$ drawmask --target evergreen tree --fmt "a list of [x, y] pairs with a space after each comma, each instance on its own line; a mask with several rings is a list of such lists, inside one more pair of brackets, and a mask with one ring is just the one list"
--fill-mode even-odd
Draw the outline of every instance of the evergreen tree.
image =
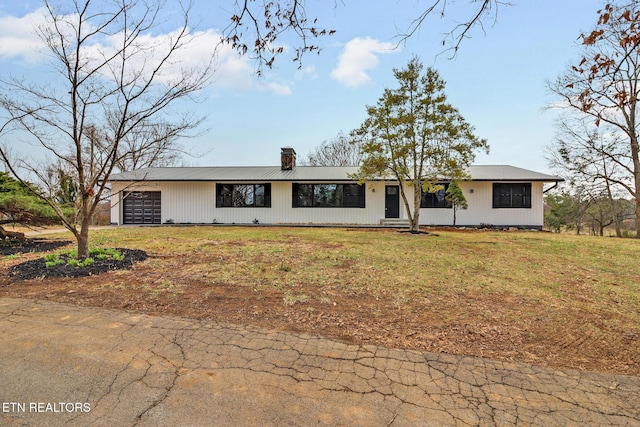
[[457, 220], [457, 209], [468, 209], [468, 203], [465, 196], [457, 182], [458, 181], [452, 181], [449, 185], [446, 191], [445, 199], [452, 204], [453, 214], [453, 224], [455, 227]]

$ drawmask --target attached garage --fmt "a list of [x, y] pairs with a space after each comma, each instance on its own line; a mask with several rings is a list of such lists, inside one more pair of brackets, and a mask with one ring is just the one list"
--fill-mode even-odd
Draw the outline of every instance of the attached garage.
[[143, 191], [141, 192], [125, 192], [123, 200], [123, 224], [161, 224], [161, 191]]

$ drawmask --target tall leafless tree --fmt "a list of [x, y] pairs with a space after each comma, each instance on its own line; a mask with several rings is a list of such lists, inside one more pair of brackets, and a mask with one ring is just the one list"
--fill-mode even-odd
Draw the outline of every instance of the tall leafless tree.
[[193, 152], [189, 152], [178, 142], [182, 138], [192, 137], [192, 134], [183, 134], [193, 128], [193, 122], [185, 121], [185, 128], [173, 126], [169, 128], [166, 123], [146, 122], [141, 124], [121, 141], [116, 170], [121, 171], [128, 171], [150, 167], [167, 167], [179, 165], [184, 155], [195, 157]]
[[[638, 122], [640, 111], [640, 9], [637, 1], [631, 2], [624, 0], [608, 6], [599, 11], [598, 22], [593, 31], [582, 35], [582, 57], [578, 63], [569, 67], [566, 72], [549, 85], [549, 90], [560, 98], [559, 106], [588, 118], [604, 132], [614, 136], [615, 144], [611, 145], [611, 150], [605, 149], [598, 153], [600, 157], [617, 166], [625, 175], [627, 179], [620, 179], [617, 183], [623, 187], [636, 202], [636, 219], [640, 221], [640, 137], [638, 127]], [[640, 237], [640, 227], [636, 227], [638, 237]], [[572, 152], [566, 154], [571, 157]]]
[[9, 170], [24, 183], [32, 176], [38, 177], [45, 186], [42, 190], [34, 187], [34, 191], [55, 209], [64, 225], [73, 233], [77, 241], [79, 257], [87, 257], [89, 250], [89, 225], [96, 208], [107, 192], [107, 179], [125, 157], [141, 155], [143, 148], [131, 142], [141, 133], [150, 132], [153, 136], [145, 140], [148, 148], [157, 150], [162, 143], [197, 126], [201, 119], [172, 109], [183, 99], [187, 100], [207, 85], [211, 71], [211, 61], [206, 59], [193, 69], [179, 64], [179, 56], [195, 38], [189, 25], [191, 4], [181, 4], [180, 16], [172, 15], [179, 25], [164, 37], [152, 38], [151, 34], [166, 33], [167, 17], [163, 13], [164, 2], [131, 0], [74, 0], [68, 1], [46, 0], [47, 23], [36, 30], [46, 45], [54, 72], [47, 81], [25, 81], [14, 78], [1, 80], [0, 103], [9, 118], [2, 129], [19, 129], [29, 135], [32, 143], [44, 150], [52, 163], [58, 162], [67, 166], [77, 184], [75, 222], [66, 216], [53, 196], [56, 192], [47, 179], [46, 168], [19, 154], [12, 142], [6, 142], [0, 148], [0, 155]]
[[[614, 206], [617, 200], [621, 198], [632, 183], [628, 173], [629, 168], [632, 163], [627, 151], [625, 141], [615, 132], [607, 132], [608, 126], [596, 127], [591, 119], [581, 114], [577, 115], [573, 113], [564, 115], [556, 124], [557, 136], [555, 140], [548, 148], [547, 158], [550, 165], [566, 178], [573, 187], [582, 189], [580, 193], [589, 195], [593, 200], [606, 201], [611, 205], [610, 212], [615, 212]], [[612, 214], [612, 221], [615, 225], [617, 236], [622, 237], [620, 216]]]
[[301, 159], [301, 164], [307, 164], [311, 166], [359, 166], [364, 158], [364, 155], [361, 150], [361, 146], [358, 142], [352, 139], [340, 132], [335, 138], [325, 141], [308, 154], [306, 159]]

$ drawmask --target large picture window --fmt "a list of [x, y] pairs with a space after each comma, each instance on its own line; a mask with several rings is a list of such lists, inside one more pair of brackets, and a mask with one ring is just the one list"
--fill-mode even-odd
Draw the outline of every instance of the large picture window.
[[216, 207], [271, 207], [271, 184], [217, 184], [216, 189], [217, 193], [216, 202]]
[[446, 191], [449, 185], [448, 183], [437, 184], [443, 187], [435, 192], [428, 192], [422, 191], [421, 202], [420, 208], [450, 208], [452, 207], [451, 203], [446, 200]]
[[331, 183], [321, 184], [299, 184], [293, 183], [293, 207], [305, 207], [354, 208], [365, 208], [365, 185], [351, 184], [335, 184]]
[[531, 183], [493, 183], [493, 208], [531, 208]]

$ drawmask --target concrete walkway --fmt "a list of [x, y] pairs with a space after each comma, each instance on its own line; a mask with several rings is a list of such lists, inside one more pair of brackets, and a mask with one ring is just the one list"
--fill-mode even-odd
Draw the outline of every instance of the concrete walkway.
[[640, 426], [640, 378], [564, 370], [560, 371], [484, 359], [352, 345], [310, 336], [222, 325], [211, 322], [165, 317], [155, 317], [120, 311], [87, 308], [48, 302], [0, 298], [0, 425], [17, 426], [452, 426]]

